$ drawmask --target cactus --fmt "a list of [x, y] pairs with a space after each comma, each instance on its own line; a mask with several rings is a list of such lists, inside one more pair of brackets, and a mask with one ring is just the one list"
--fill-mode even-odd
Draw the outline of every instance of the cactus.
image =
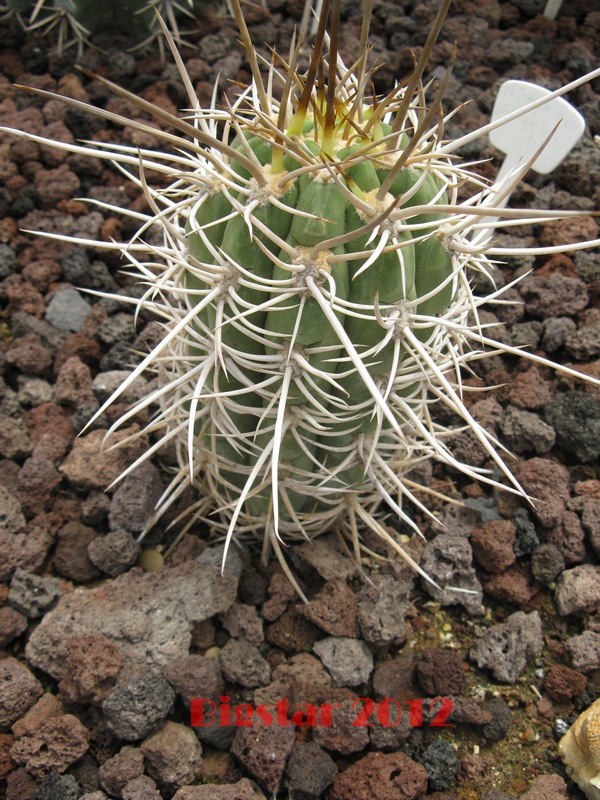
[[[512, 252], [478, 235], [495, 215], [508, 225], [568, 217], [577, 212], [502, 209], [503, 197], [528, 170], [524, 163], [499, 190], [456, 161], [455, 151], [486, 129], [446, 143], [441, 102], [450, 69], [427, 105], [422, 76], [450, 2], [444, 0], [411, 78], [382, 98], [372, 98], [367, 67], [369, 7], [365, 11], [360, 54], [348, 69], [338, 55], [339, 0], [325, 0], [307, 74], [297, 72], [299, 47], [293, 44], [288, 60], [274, 58], [264, 79], [238, 3], [233, 7], [254, 79], [230, 107], [200, 109], [176, 48], [170, 43], [193, 109], [182, 120], [96, 75], [98, 81], [177, 131], [151, 129], [173, 152], [140, 151], [122, 144], [56, 144], [64, 149], [115, 161], [128, 171], [139, 168], [138, 184], [144, 191], [152, 213], [126, 212], [141, 223], [140, 234], [124, 244], [96, 242], [99, 247], [119, 248], [147, 290], [138, 304], [164, 319], [165, 337], [98, 412], [98, 416], [149, 368], [160, 373], [159, 387], [123, 415], [113, 430], [156, 402], [161, 409], [145, 430], [159, 439], [125, 474], [169, 443], [176, 447], [179, 467], [149, 527], [193, 484], [201, 497], [189, 512], [187, 527], [202, 518], [223, 531], [228, 546], [234, 536], [259, 538], [266, 554], [272, 547], [292, 579], [280, 542], [303, 541], [335, 528], [343, 532], [360, 560], [362, 528], [369, 527], [418, 569], [381, 518], [391, 511], [418, 533], [418, 527], [406, 510], [407, 501], [428, 515], [409, 473], [431, 457], [485, 483], [524, 495], [502, 458], [498, 442], [470, 414], [462, 399], [461, 368], [491, 352], [526, 353], [489, 339], [478, 320], [478, 307], [501, 297], [501, 290], [479, 298], [470, 286], [470, 275], [489, 272], [489, 260]], [[464, 421], [495, 464], [500, 478], [456, 460], [449, 446], [450, 432], [436, 421], [432, 410], [440, 403]], [[174, 177], [169, 189], [152, 189], [145, 180], [148, 168]], [[148, 130], [146, 123], [102, 110], [104, 119], [135, 129]], [[154, 225], [163, 231], [163, 246], [145, 243], [145, 232]], [[459, 199], [459, 188], [466, 183], [474, 190], [469, 201]], [[89, 108], [75, 99], [64, 98], [71, 106]], [[561, 248], [538, 248], [534, 253], [556, 252]], [[583, 78], [558, 91], [557, 95], [583, 82]]]
[[[160, 29], [155, 11], [159, 12], [169, 23], [171, 34], [177, 42], [182, 43], [177, 19], [184, 15], [195, 19], [206, 6], [203, 0], [6, 0], [6, 6], [8, 10], [27, 17], [26, 29], [31, 31], [38, 30], [48, 33], [58, 28], [58, 52], [76, 43], [80, 54], [87, 38], [103, 31], [120, 30], [145, 44], [156, 38]], [[66, 37], [73, 34], [71, 41]]]

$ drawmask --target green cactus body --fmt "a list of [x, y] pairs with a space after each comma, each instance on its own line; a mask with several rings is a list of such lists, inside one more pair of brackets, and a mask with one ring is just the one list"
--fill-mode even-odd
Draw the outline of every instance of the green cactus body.
[[[337, 526], [360, 554], [360, 525], [368, 525], [400, 553], [401, 545], [379, 520], [389, 510], [418, 530], [405, 508], [406, 497], [427, 514], [408, 475], [414, 467], [430, 457], [498, 488], [500, 480], [456, 460], [447, 443], [449, 432], [436, 423], [431, 408], [441, 402], [472, 432], [512, 492], [524, 494], [496, 449], [495, 439], [472, 417], [462, 399], [461, 367], [490, 347], [523, 356], [523, 352], [485, 337], [476, 315], [482, 301], [470, 290], [469, 273], [487, 271], [488, 258], [511, 253], [479, 239], [480, 221], [493, 214], [516, 214], [496, 207], [497, 187], [482, 188], [481, 178], [459, 167], [444, 137], [439, 106], [443, 83], [427, 110], [421, 76], [449, 2], [444, 0], [412, 79], [381, 100], [371, 97], [365, 72], [366, 48], [349, 71], [336, 54], [340, 10], [332, 12], [331, 50], [327, 52], [323, 17], [307, 75], [285, 75], [282, 102], [271, 93], [285, 71], [274, 66], [264, 82], [238, 2], [234, 8], [255, 81], [227, 110], [196, 108], [194, 125], [172, 117], [173, 127], [182, 134], [172, 155], [152, 153], [151, 168], [177, 174], [176, 184], [165, 190], [145, 188], [150, 206], [162, 212], [144, 220], [164, 230], [164, 248], [143, 245], [144, 237], [122, 246], [125, 254], [147, 252], [149, 267], [137, 260], [139, 275], [150, 287], [142, 303], [166, 320], [165, 338], [97, 414], [118, 398], [126, 386], [151, 367], [159, 373], [160, 387], [125, 414], [120, 424], [156, 400], [161, 410], [147, 431], [175, 445], [180, 467], [149, 526], [193, 483], [202, 497], [191, 510], [192, 520], [208, 517], [229, 541], [235, 536], [254, 536], [271, 546], [285, 565], [280, 541], [304, 541]], [[130, 167], [148, 157], [126, 146], [110, 149], [110, 157]], [[114, 122], [145, 130], [145, 122], [103, 113]], [[462, 205], [457, 187], [470, 183], [474, 195]], [[547, 220], [569, 212], [525, 212]], [[124, 89], [108, 87], [135, 103], [138, 99]], [[60, 144], [78, 153], [79, 145]]]

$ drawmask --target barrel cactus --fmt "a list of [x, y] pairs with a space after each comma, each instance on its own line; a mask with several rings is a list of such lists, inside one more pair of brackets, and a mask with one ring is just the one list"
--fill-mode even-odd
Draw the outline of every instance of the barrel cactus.
[[[360, 54], [349, 69], [338, 54], [339, 2], [325, 0], [307, 73], [298, 72], [299, 45], [293, 44], [288, 59], [273, 59], [264, 77], [238, 2], [233, 5], [254, 80], [230, 106], [200, 108], [176, 47], [172, 47], [192, 109], [180, 119], [99, 77], [108, 88], [162, 121], [164, 130], [104, 110], [104, 119], [159, 136], [171, 150], [159, 152], [112, 144], [56, 146], [116, 162], [128, 171], [136, 169], [152, 213], [127, 212], [142, 226], [132, 242], [95, 244], [122, 250], [131, 270], [147, 288], [138, 305], [163, 318], [166, 335], [97, 414], [101, 413], [147, 370], [159, 372], [158, 387], [124, 414], [114, 428], [124, 425], [140, 411], [157, 404], [159, 409], [143, 434], [154, 442], [128, 473], [167, 444], [175, 447], [179, 466], [148, 527], [193, 484], [200, 493], [189, 520], [208, 519], [230, 543], [233, 537], [258, 537], [267, 554], [272, 548], [285, 566], [281, 542], [304, 541], [335, 528], [346, 535], [358, 559], [361, 555], [361, 530], [368, 527], [401, 554], [399, 538], [381, 519], [391, 512], [417, 531], [407, 504], [429, 514], [411, 474], [424, 460], [435, 459], [475, 479], [523, 493], [500, 454], [496, 439], [473, 418], [463, 401], [462, 368], [492, 352], [525, 353], [489, 339], [478, 318], [478, 307], [502, 294], [475, 295], [471, 275], [489, 272], [490, 259], [511, 254], [485, 235], [492, 216], [516, 225], [524, 212], [502, 208], [504, 193], [520, 180], [529, 165], [520, 166], [500, 191], [460, 164], [454, 153], [486, 128], [453, 142], [445, 141], [441, 101], [447, 76], [436, 87], [423, 88], [423, 73], [450, 2], [444, 0], [411, 78], [384, 97], [373, 98], [367, 66], [369, 7], [365, 12]], [[457, 461], [449, 445], [451, 431], [435, 420], [438, 403], [460, 417], [497, 466], [497, 476]], [[145, 179], [147, 169], [173, 177], [168, 189], [153, 189]], [[571, 212], [526, 211], [526, 222], [566, 217]], [[155, 227], [162, 231], [162, 246], [148, 233]], [[465, 184], [471, 189], [468, 201], [460, 191]], [[80, 108], [85, 104], [65, 97], [67, 103]]]

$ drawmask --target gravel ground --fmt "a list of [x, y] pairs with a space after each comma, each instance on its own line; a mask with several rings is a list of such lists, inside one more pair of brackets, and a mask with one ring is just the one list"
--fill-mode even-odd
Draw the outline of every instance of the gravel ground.
[[[466, 502], [463, 506], [438, 503], [439, 526], [422, 521], [427, 543], [412, 542], [409, 549], [440, 582], [472, 588], [473, 594], [440, 593], [423, 585], [396, 560], [369, 568], [372, 585], [363, 582], [334, 535], [290, 549], [290, 561], [312, 603], [301, 604], [276, 564], [262, 569], [254, 551], [237, 551], [221, 577], [221, 551], [199, 525], [186, 536], [163, 568], [152, 569], [157, 550], [173, 539], [161, 526], [139, 548], [136, 539], [165, 483], [164, 465], [145, 465], [109, 494], [103, 490], [145, 446], [139, 439], [100, 453], [103, 433], [125, 407], [112, 408], [78, 439], [76, 434], [132, 366], [132, 349], [143, 353], [161, 336], [157, 321], [143, 315], [135, 327], [130, 304], [85, 293], [85, 288], [137, 296], [116, 254], [33, 237], [22, 230], [44, 230], [109, 241], [134, 233], [117, 214], [73, 199], [82, 196], [144, 210], [144, 199], [108, 165], [0, 134], [0, 607], [0, 790], [8, 799], [243, 800], [262, 798], [494, 800], [583, 798], [556, 757], [556, 740], [600, 692], [600, 390], [513, 357], [488, 359], [469, 383], [493, 388], [472, 398], [472, 412], [512, 450], [515, 475], [537, 502], [534, 509], [505, 494], [495, 494], [437, 467], [427, 477], [431, 486]], [[543, 0], [456, 0], [432, 59], [432, 71], [446, 65], [455, 41], [459, 47], [445, 108], [471, 100], [453, 119], [448, 131], [453, 136], [486, 122], [501, 80], [521, 77], [554, 89], [593, 68], [600, 48], [600, 14], [596, 0], [567, 0], [556, 23], [542, 18]], [[570, 256], [521, 257], [499, 267], [496, 280], [503, 284], [535, 266], [535, 272], [509, 293], [518, 304], [485, 309], [497, 337], [600, 377], [600, 262], [597, 250]], [[12, 20], [0, 20], [0, 123], [66, 141], [91, 138], [157, 146], [154, 136], [123, 133], [52, 100], [24, 95], [12, 83], [36, 86], [122, 111], [124, 104], [72, 69], [73, 55], [48, 55], [48, 42], [24, 35]], [[584, 140], [550, 177], [530, 175], [512, 202], [536, 207], [600, 210], [600, 152], [591, 137], [600, 133], [599, 80], [569, 96], [589, 122]], [[174, 68], [153, 51], [131, 55], [128, 40], [115, 36], [96, 39], [102, 50], [85, 49], [81, 63], [172, 111], [187, 104]], [[411, 47], [422, 46], [436, 3], [375, 0], [372, 40], [383, 65], [375, 77], [382, 92], [411, 68]], [[216, 76], [223, 86], [249, 78], [231, 19], [209, 14], [190, 33], [184, 58], [201, 101], [208, 102]], [[269, 0], [268, 6], [248, 9], [253, 37], [285, 51], [302, 8], [296, 0]], [[600, 237], [595, 217], [518, 229], [512, 241], [548, 245]], [[344, 4], [343, 51], [356, 52], [361, 10], [350, 0]], [[456, 455], [485, 466], [487, 454], [466, 433], [454, 442]], [[314, 704], [318, 725], [289, 725], [284, 699], [291, 714], [299, 704]], [[227, 724], [230, 713], [247, 720], [251, 708], [273, 716], [272, 724], [249, 727]], [[464, 153], [469, 159], [495, 155], [484, 140]], [[492, 161], [480, 167], [490, 177], [496, 168]], [[352, 725], [360, 713], [371, 726]]]

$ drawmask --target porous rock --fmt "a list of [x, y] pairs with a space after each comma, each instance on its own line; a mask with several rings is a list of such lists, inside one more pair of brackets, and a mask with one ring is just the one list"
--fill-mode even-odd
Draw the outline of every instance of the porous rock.
[[59, 580], [50, 576], [40, 576], [18, 567], [14, 573], [10, 584], [9, 599], [10, 605], [30, 619], [35, 619], [42, 615], [55, 603], [62, 593], [60, 587]]
[[249, 688], [255, 688], [267, 685], [271, 679], [271, 670], [269, 664], [262, 656], [257, 647], [243, 640], [230, 639], [220, 652], [219, 657], [220, 666], [227, 680]]
[[64, 714], [42, 721], [35, 731], [21, 737], [16, 740], [11, 752], [12, 759], [19, 765], [24, 765], [28, 772], [36, 778], [42, 778], [53, 770], [63, 774], [75, 761], [80, 759], [88, 749], [90, 736], [88, 730], [74, 715]]
[[570, 656], [572, 666], [577, 670], [585, 673], [600, 668], [600, 633], [588, 630], [579, 635], [569, 638], [566, 643], [567, 650]]
[[0, 693], [0, 733], [8, 732], [14, 722], [20, 718], [35, 702], [43, 694], [43, 688], [41, 684], [28, 668], [12, 656], [0, 660], [0, 685], [3, 689]]
[[101, 765], [98, 770], [98, 779], [101, 787], [112, 796], [118, 797], [127, 784], [144, 773], [144, 758], [140, 749], [130, 745], [125, 745], [120, 751]]
[[507, 683], [514, 683], [538, 654], [542, 645], [542, 629], [540, 617], [536, 610], [528, 614], [524, 612], [517, 612], [508, 617], [507, 622], [494, 625], [485, 632], [476, 642], [471, 649], [471, 657], [480, 669], [489, 668], [497, 680]]
[[358, 594], [358, 622], [362, 638], [368, 643], [376, 646], [380, 646], [395, 642], [402, 642], [406, 637], [405, 617], [408, 606], [408, 596], [413, 584], [413, 575], [404, 581], [393, 575], [385, 574], [371, 575], [371, 584], [365, 584]]
[[207, 566], [200, 568], [195, 561], [173, 567], [166, 567], [156, 573], [144, 573], [134, 570], [118, 577], [110, 583], [91, 589], [81, 589], [62, 597], [55, 609], [47, 614], [30, 638], [27, 648], [27, 656], [32, 664], [59, 679], [64, 677], [67, 652], [66, 642], [72, 636], [101, 634], [115, 641], [126, 658], [139, 663], [146, 663], [158, 670], [170, 661], [189, 652], [192, 625], [227, 610], [235, 600], [237, 580], [228, 574], [221, 575], [216, 568]]
[[158, 501], [164, 490], [163, 483], [158, 470], [149, 460], [139, 466], [120, 483], [113, 496], [109, 514], [109, 524], [112, 530], [124, 529], [133, 534], [138, 534], [143, 531], [149, 519], [153, 514]]
[[202, 764], [202, 748], [192, 729], [178, 723], [167, 721], [157, 732], [143, 741], [140, 747], [146, 761], [146, 770], [149, 776], [155, 780], [160, 787], [172, 792], [187, 784], [193, 784], [200, 777]]
[[193, 786], [183, 787], [174, 795], [173, 800], [265, 800], [265, 796], [254, 782], [246, 778], [242, 778], [238, 783], [234, 784]]
[[538, 521], [545, 527], [551, 527], [560, 522], [570, 495], [570, 484], [568, 471], [565, 466], [549, 459], [532, 458], [517, 465], [514, 471], [515, 477], [528, 495], [536, 500], [533, 512]]
[[121, 529], [110, 531], [106, 536], [98, 536], [91, 540], [87, 549], [89, 559], [96, 567], [109, 576], [114, 577], [124, 572], [134, 564], [141, 550], [140, 546], [128, 530]]
[[145, 451], [147, 446], [143, 437], [133, 439], [124, 444], [124, 440], [136, 433], [137, 429], [132, 426], [118, 431], [111, 435], [110, 443], [111, 447], [105, 446], [106, 429], [97, 429], [75, 440], [71, 451], [60, 467], [60, 472], [76, 487], [85, 491], [96, 489], [104, 490], [132, 463]]
[[204, 697], [215, 702], [224, 691], [225, 687], [218, 658], [207, 658], [199, 654], [193, 653], [182, 656], [171, 661], [163, 667], [162, 673], [165, 678], [181, 698], [185, 706], [189, 708], [192, 698]]
[[373, 657], [367, 645], [361, 640], [344, 637], [328, 637], [315, 643], [313, 650], [323, 663], [331, 675], [333, 685], [338, 687], [349, 686], [357, 686], [367, 682], [373, 669]]
[[355, 724], [363, 707], [363, 703], [352, 700], [344, 700], [340, 703], [332, 703], [331, 716], [331, 724], [323, 724], [323, 711], [321, 711], [321, 723], [313, 729], [313, 740], [320, 746], [326, 749], [346, 756], [362, 751], [369, 744], [369, 727]]
[[91, 636], [71, 637], [67, 643], [67, 659], [65, 676], [59, 685], [61, 691], [72, 703], [88, 703], [99, 706], [114, 686], [118, 675], [123, 666], [124, 661], [116, 644], [105, 636], [96, 634]]
[[166, 681], [149, 667], [137, 665], [128, 667], [122, 670], [113, 689], [109, 692], [102, 703], [102, 709], [107, 727], [114, 736], [123, 741], [136, 741], [147, 736], [156, 730], [171, 711], [175, 697], [175, 693]]
[[424, 795], [427, 789], [428, 777], [425, 768], [401, 752], [389, 754], [373, 752], [353, 764], [336, 777], [330, 794], [331, 800], [371, 800], [375, 797], [379, 800], [416, 800]]
[[[338, 771], [336, 764], [327, 753], [314, 742], [306, 742], [298, 741], [294, 746], [286, 767], [285, 780], [285, 786], [293, 797], [297, 800], [318, 800], [333, 781]], [[306, 769], [309, 764], [311, 769]]]
[[358, 637], [357, 610], [356, 596], [344, 579], [335, 579], [327, 582], [321, 591], [311, 599], [310, 603], [299, 608], [300, 613], [331, 636]]
[[586, 612], [593, 612], [600, 607], [600, 566], [595, 566], [591, 564], [582, 564], [562, 573], [557, 582], [555, 597], [558, 610], [561, 616]]
[[2, 606], [0, 609], [0, 648], [3, 648], [26, 631], [28, 626], [27, 618], [22, 614], [9, 606]]
[[[445, 534], [440, 534], [426, 544], [421, 564], [422, 568], [440, 588], [438, 588], [423, 578], [422, 585], [435, 601], [443, 606], [461, 605], [472, 614], [481, 614], [482, 588], [472, 563], [473, 559], [472, 549], [469, 541], [465, 537]], [[468, 591], [452, 591], [452, 587]]]
[[263, 727], [243, 727], [237, 728], [231, 749], [233, 755], [267, 792], [276, 793], [280, 789], [287, 761], [295, 744], [295, 727], [291, 723], [284, 726], [275, 721], [272, 725]]

